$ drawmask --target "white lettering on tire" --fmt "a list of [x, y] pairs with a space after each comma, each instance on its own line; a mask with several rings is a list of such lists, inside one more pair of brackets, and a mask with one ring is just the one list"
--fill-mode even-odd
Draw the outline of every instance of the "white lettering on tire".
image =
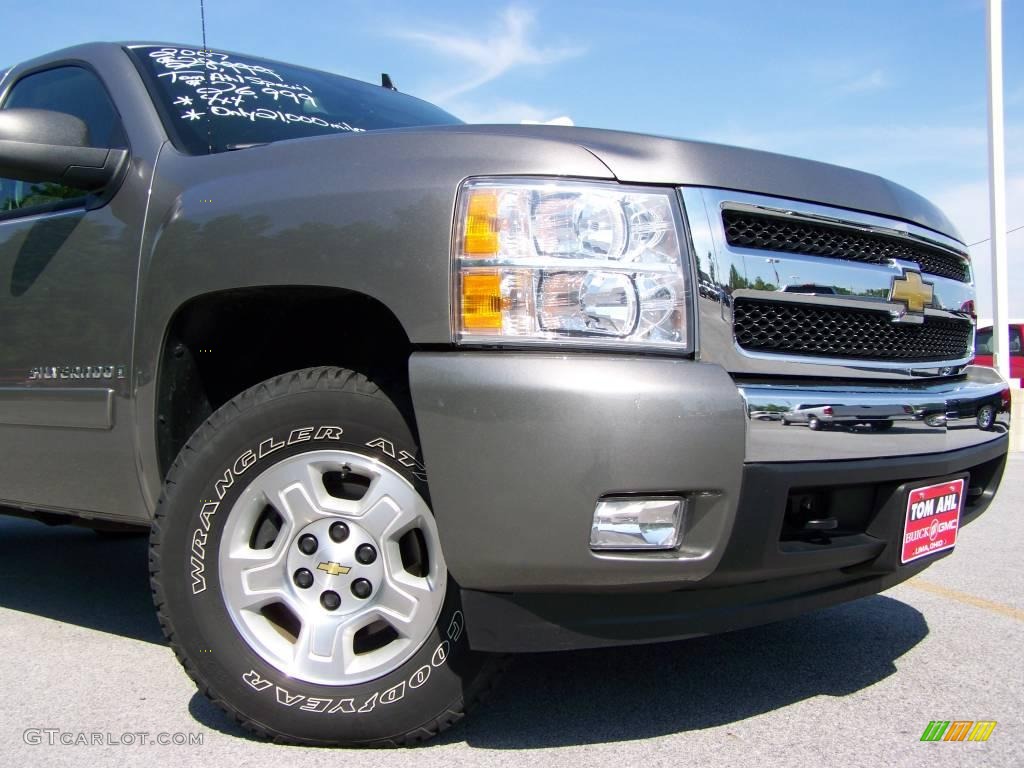
[[333, 703], [333, 699], [316, 697], [308, 697], [305, 703], [300, 706], [300, 709], [305, 711], [320, 712], [324, 712]]
[[428, 663], [419, 668], [409, 679], [409, 687], [414, 689], [423, 685], [427, 680], [429, 678], [432, 667]]
[[263, 678], [255, 671], [253, 670], [243, 675], [243, 681], [258, 691], [262, 691], [274, 684], [269, 680]]
[[382, 691], [375, 691], [369, 695], [357, 709], [354, 698], [337, 698], [307, 697], [301, 694], [294, 694], [264, 678], [256, 670], [251, 670], [242, 675], [242, 681], [260, 693], [273, 686], [275, 690], [275, 700], [283, 706], [292, 707], [301, 702], [300, 710], [324, 714], [351, 713], [367, 713], [373, 711], [378, 704], [385, 705], [399, 701], [404, 698], [407, 690], [421, 688], [427, 681], [433, 668], [438, 667], [445, 663], [449, 655], [451, 644], [457, 642], [461, 636], [464, 628], [464, 617], [461, 611], [456, 611], [451, 618], [446, 634], [448, 638], [438, 644], [431, 655], [430, 664], [424, 664], [412, 673], [410, 677]]
[[289, 707], [305, 699], [306, 697], [300, 694], [291, 695], [288, 691], [278, 686], [276, 688], [276, 697], [278, 702]]
[[200, 512], [199, 519], [199, 526], [193, 531], [191, 543], [191, 555], [190, 559], [191, 571], [191, 587], [193, 594], [198, 594], [206, 590], [205, 569], [205, 563], [206, 545], [212, 517], [216, 512], [219, 502], [205, 502]]
[[305, 427], [291, 430], [287, 442], [270, 437], [261, 441], [255, 451], [248, 449], [238, 456], [235, 460], [214, 483], [214, 491], [218, 501], [205, 500], [199, 514], [199, 524], [192, 534], [190, 547], [191, 553], [189, 561], [190, 567], [191, 588], [193, 595], [198, 595], [207, 589], [205, 574], [206, 545], [211, 524], [211, 519], [228, 490], [234, 485], [236, 479], [245, 473], [260, 459], [288, 445], [311, 440], [340, 440], [344, 431], [342, 427], [325, 425], [316, 427]]
[[417, 460], [415, 456], [407, 451], [403, 450], [396, 451], [394, 443], [382, 437], [379, 437], [367, 442], [366, 446], [380, 450], [385, 455], [396, 460], [404, 467], [412, 469], [413, 475], [422, 482], [426, 482], [427, 477], [424, 465]]
[[359, 708], [358, 712], [361, 713], [371, 712], [375, 708], [379, 694], [379, 692], [374, 692], [368, 700]]

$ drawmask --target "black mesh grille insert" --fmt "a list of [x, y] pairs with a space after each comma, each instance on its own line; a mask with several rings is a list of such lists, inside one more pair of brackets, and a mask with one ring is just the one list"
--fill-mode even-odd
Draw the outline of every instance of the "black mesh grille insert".
[[928, 317], [923, 324], [893, 323], [888, 312], [867, 311], [835, 307], [821, 307], [803, 304], [737, 299], [734, 304], [734, 331], [737, 342], [744, 349], [761, 352], [867, 360], [920, 362], [957, 360], [968, 356], [972, 325], [967, 321]]
[[870, 263], [887, 263], [891, 258], [917, 262], [922, 272], [966, 282], [970, 279], [967, 262], [955, 254], [925, 245], [905, 242], [899, 238], [779, 217], [726, 209], [722, 214], [727, 240], [730, 245], [759, 249], [797, 253]]

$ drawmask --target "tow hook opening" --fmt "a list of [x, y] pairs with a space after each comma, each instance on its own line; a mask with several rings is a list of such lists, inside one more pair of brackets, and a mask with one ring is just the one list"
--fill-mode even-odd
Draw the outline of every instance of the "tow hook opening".
[[872, 484], [863, 485], [828, 487], [796, 488], [790, 490], [779, 543], [793, 542], [808, 543], [827, 546], [833, 544], [836, 540], [865, 533], [877, 511], [876, 486]]
[[798, 492], [790, 492], [781, 540], [797, 540], [825, 544], [830, 543], [831, 536], [841, 534], [839, 520], [828, 512], [829, 506], [827, 496], [822, 491]]

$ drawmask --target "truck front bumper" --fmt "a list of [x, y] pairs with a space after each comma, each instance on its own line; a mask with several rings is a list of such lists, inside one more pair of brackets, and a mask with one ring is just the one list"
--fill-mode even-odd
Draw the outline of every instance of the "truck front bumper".
[[[999, 484], [1008, 444], [1009, 395], [1005, 384], [989, 369], [969, 368], [965, 375], [936, 382], [838, 385], [775, 380], [736, 381], [719, 366], [665, 358], [501, 352], [417, 352], [409, 362], [412, 392], [433, 505], [450, 573], [462, 587], [470, 640], [485, 650], [538, 650], [659, 640], [713, 632], [766, 621], [878, 591], [913, 575], [935, 558], [901, 567], [898, 550], [908, 485], [965, 474], [970, 476], [962, 523], [973, 521], [987, 506]], [[595, 504], [603, 497], [625, 495], [681, 496], [687, 500], [682, 543], [676, 550], [647, 553], [591, 551], [589, 542]], [[912, 416], [882, 433], [857, 428], [813, 432], [800, 425], [783, 426], [782, 412], [811, 404], [899, 409]], [[799, 509], [811, 503], [814, 515], [838, 518], [842, 534], [816, 538], [802, 530]]]

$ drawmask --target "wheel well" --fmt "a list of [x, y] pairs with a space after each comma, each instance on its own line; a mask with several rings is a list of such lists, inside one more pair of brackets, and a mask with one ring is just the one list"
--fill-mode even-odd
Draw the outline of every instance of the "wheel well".
[[158, 376], [156, 435], [161, 477], [190, 436], [211, 413], [240, 392], [277, 374], [318, 365], [337, 365], [365, 374], [386, 392], [403, 411], [415, 435], [415, 424], [408, 392], [408, 360], [412, 347], [401, 325], [387, 307], [371, 297], [341, 289], [287, 286], [238, 289], [208, 294], [189, 301], [174, 314], [165, 337]]

